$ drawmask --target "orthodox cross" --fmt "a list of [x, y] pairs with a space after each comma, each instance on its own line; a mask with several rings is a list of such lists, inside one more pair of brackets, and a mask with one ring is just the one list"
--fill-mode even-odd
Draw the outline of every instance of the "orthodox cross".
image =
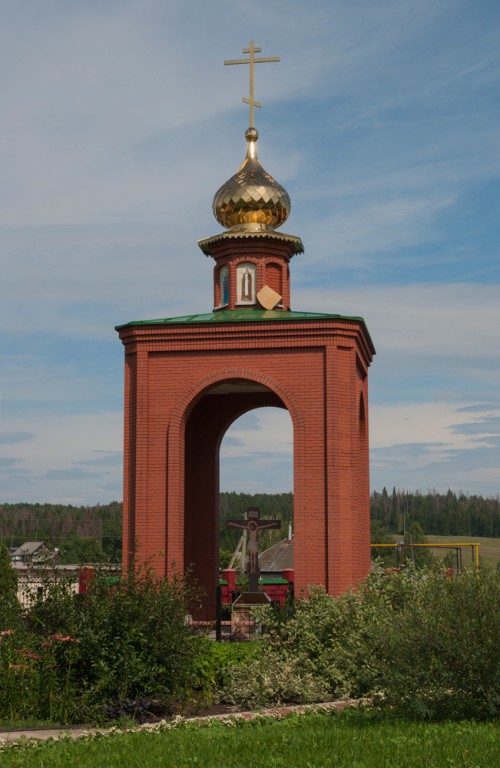
[[231, 60], [225, 60], [223, 65], [249, 64], [249, 75], [250, 81], [249, 94], [249, 98], [243, 98], [243, 102], [249, 105], [250, 109], [249, 113], [250, 121], [249, 128], [254, 128], [254, 107], [262, 107], [261, 103], [255, 101], [254, 96], [254, 65], [257, 63], [280, 62], [280, 57], [264, 57], [256, 58], [254, 53], [260, 53], [263, 49], [254, 47], [254, 42], [250, 40], [250, 47], [241, 51], [245, 54], [249, 54], [249, 59]]
[[264, 529], [281, 528], [281, 521], [277, 520], [260, 520], [260, 512], [258, 508], [252, 507], [247, 510], [246, 519], [242, 520], [229, 520], [227, 523], [228, 527], [234, 528], [245, 529], [248, 533], [248, 562], [249, 592], [258, 592], [258, 582], [260, 573], [258, 563], [258, 531]]

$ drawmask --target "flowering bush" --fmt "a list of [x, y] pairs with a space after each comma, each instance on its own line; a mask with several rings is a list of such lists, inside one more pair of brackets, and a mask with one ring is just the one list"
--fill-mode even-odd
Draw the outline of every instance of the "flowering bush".
[[83, 721], [105, 715], [106, 704], [121, 712], [155, 699], [164, 710], [201, 695], [212, 700], [250, 706], [369, 696], [378, 704], [422, 717], [494, 717], [500, 713], [500, 571], [466, 572], [452, 577], [437, 569], [374, 574], [355, 592], [334, 599], [318, 588], [311, 589], [308, 599], [297, 600], [294, 610], [285, 614], [262, 608], [257, 618], [264, 631], [258, 643], [216, 645], [203, 637], [191, 635], [186, 617], [196, 596], [184, 580], [163, 581], [150, 573], [132, 574], [112, 585], [95, 580], [85, 597], [74, 595], [61, 584], [47, 589], [25, 617], [21, 627], [4, 626], [0, 632], [0, 718], [17, 719], [37, 718], [60, 722]]
[[76, 712], [74, 703], [77, 687], [75, 664], [79, 651], [74, 638], [67, 636], [51, 635], [46, 642], [35, 636], [30, 637], [11, 630], [5, 630], [0, 633], [0, 716], [10, 720], [37, 719], [48, 719], [60, 722], [68, 722]]
[[106, 704], [140, 698], [156, 699], [159, 706], [168, 709], [170, 703], [188, 697], [197, 675], [201, 657], [208, 652], [208, 640], [192, 636], [185, 620], [196, 594], [183, 579], [163, 580], [146, 570], [141, 574], [132, 573], [111, 585], [97, 578], [85, 597], [75, 594], [63, 583], [46, 587], [43, 594], [28, 611], [21, 630], [12, 631], [8, 628], [0, 634], [0, 719], [41, 718], [59, 722], [80, 721], [104, 717]]

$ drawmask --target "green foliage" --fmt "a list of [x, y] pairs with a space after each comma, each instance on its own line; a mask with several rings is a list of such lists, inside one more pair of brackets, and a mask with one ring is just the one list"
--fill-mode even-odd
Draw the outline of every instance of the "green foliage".
[[20, 611], [20, 607], [17, 598], [17, 593], [18, 579], [17, 574], [11, 563], [11, 559], [8, 550], [6, 546], [0, 544], [0, 630], [7, 629], [17, 623]]
[[24, 633], [16, 632], [5, 634], [0, 643], [0, 690], [10, 692], [0, 697], [0, 717], [47, 718], [61, 722], [86, 720], [103, 715], [104, 705], [117, 701], [131, 700], [139, 697], [157, 701], [164, 709], [191, 695], [191, 689], [199, 683], [199, 667], [208, 650], [206, 638], [192, 636], [185, 620], [197, 595], [183, 579], [162, 580], [148, 570], [138, 574], [130, 573], [123, 579], [111, 584], [97, 577], [85, 597], [73, 594], [68, 583], [61, 582], [47, 586], [25, 619]]
[[15, 598], [17, 594], [17, 585], [18, 581], [16, 572], [11, 563], [11, 559], [7, 547], [4, 545], [0, 545], [0, 598]]
[[103, 551], [99, 542], [96, 538], [86, 537], [81, 537], [72, 531], [61, 545], [60, 550], [60, 563], [81, 564], [87, 563], [94, 564], [102, 562], [107, 558]]
[[221, 549], [219, 551], [219, 568], [223, 569], [228, 567], [231, 560], [233, 554], [232, 551]]
[[260, 655], [244, 673], [239, 669], [232, 670], [221, 693], [221, 700], [248, 705], [273, 705], [289, 700], [299, 703], [365, 694], [368, 689], [363, 683], [360, 671], [364, 663], [364, 648], [359, 641], [364, 627], [370, 620], [369, 614], [364, 612], [359, 597], [348, 593], [335, 601], [320, 588], [312, 588], [308, 599], [298, 600], [291, 615], [270, 608], [260, 609], [257, 618], [266, 631], [261, 640], [262, 648]]
[[226, 675], [218, 697], [220, 701], [252, 709], [265, 706], [273, 706], [285, 703], [308, 703], [329, 700], [328, 686], [300, 656], [293, 654], [274, 654], [267, 652], [249, 666], [233, 665], [226, 670]]
[[[81, 539], [98, 541], [106, 560], [113, 562], [119, 562], [121, 558], [122, 520], [122, 503], [114, 501], [104, 505], [77, 507], [71, 505], [28, 503], [0, 504], [0, 536], [19, 546], [26, 541], [42, 541], [63, 550], [65, 541], [73, 535]], [[78, 554], [73, 562], [81, 562]]]
[[390, 577], [383, 590], [386, 595], [403, 579], [407, 582], [407, 594], [399, 599], [398, 609], [380, 614], [368, 648], [376, 660], [373, 672], [372, 690], [380, 691], [384, 706], [391, 705], [411, 715], [422, 717], [461, 718], [465, 717], [484, 718], [498, 716], [500, 711], [500, 578], [494, 571], [466, 572], [451, 578], [438, 570]]
[[189, 682], [192, 661], [199, 649], [200, 640], [190, 636], [185, 620], [194, 594], [182, 579], [174, 579], [169, 582], [157, 577], [149, 570], [139, 574], [131, 572], [120, 582], [110, 585], [98, 575], [84, 599], [67, 596], [56, 596], [57, 610], [55, 616], [50, 598], [39, 602], [32, 612], [32, 619], [46, 631], [52, 631], [73, 634], [80, 639], [81, 653], [79, 663], [79, 676], [92, 702], [107, 699], [131, 699], [139, 696], [166, 699], [182, 695]]
[[413, 546], [416, 545], [423, 545], [428, 543], [422, 527], [419, 522], [414, 521], [404, 536], [404, 542], [405, 546], [402, 552], [403, 561], [411, 562], [413, 566], [420, 567], [431, 565], [434, 557], [430, 549], [422, 546]]
[[260, 648], [259, 644], [255, 642], [236, 643], [216, 642], [205, 640], [204, 651], [195, 658], [192, 682], [193, 689], [205, 704], [213, 702], [218, 700], [218, 691], [228, 682], [228, 676], [234, 668], [241, 668], [246, 671], [246, 665], [254, 660], [258, 655]]
[[0, 718], [10, 720], [45, 719], [63, 723], [70, 721], [77, 711], [75, 705], [78, 689], [78, 679], [75, 673], [75, 666], [79, 653], [76, 638], [54, 634], [43, 638], [30, 635], [22, 629], [9, 629], [0, 633]]
[[455, 494], [450, 490], [445, 494], [431, 492], [424, 494], [417, 492], [409, 492], [393, 489], [390, 495], [385, 487], [381, 493], [374, 491], [371, 496], [371, 517], [392, 533], [399, 536], [409, 529], [413, 522], [418, 522], [427, 535], [473, 536], [488, 537], [500, 537], [500, 497], [486, 498], [474, 495]]
[[[394, 536], [390, 533], [389, 529], [376, 519], [371, 519], [371, 544], [394, 544]], [[379, 548], [372, 548], [371, 553], [372, 560], [385, 567], [390, 567], [395, 565], [395, 547], [381, 547]]]
[[75, 596], [64, 582], [47, 587], [25, 619], [24, 627], [0, 631], [0, 717], [9, 719], [34, 717], [63, 721], [88, 719], [103, 709], [104, 704], [143, 698], [178, 707], [179, 702], [223, 702], [252, 707], [290, 702], [304, 703], [343, 697], [370, 697], [382, 708], [419, 718], [491, 718], [500, 715], [500, 572], [486, 570], [450, 576], [440, 569], [410, 569], [373, 575], [355, 592], [332, 598], [319, 588], [312, 589], [307, 599], [297, 600], [293, 610], [260, 609], [256, 618], [265, 631], [259, 641], [243, 644], [217, 643], [191, 635], [184, 619], [192, 607], [193, 591], [184, 580], [163, 581], [148, 571], [111, 583], [98, 575], [86, 597]]
[[372, 577], [354, 593], [347, 593], [334, 600], [319, 588], [312, 589], [308, 599], [297, 601], [294, 612], [289, 619], [270, 610], [258, 618], [267, 631], [262, 640], [262, 652], [247, 668], [245, 677], [238, 668], [230, 674], [221, 695], [225, 701], [258, 704], [278, 703], [288, 696], [294, 701], [305, 702], [321, 692], [322, 698], [371, 696], [383, 707], [396, 707], [403, 713], [417, 717], [482, 718], [498, 716], [500, 711], [500, 576], [496, 571], [467, 572], [451, 578], [441, 570], [407, 569]]

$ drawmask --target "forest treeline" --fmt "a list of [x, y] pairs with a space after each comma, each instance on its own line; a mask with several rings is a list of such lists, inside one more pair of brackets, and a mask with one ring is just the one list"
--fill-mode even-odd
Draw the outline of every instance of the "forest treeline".
[[[10, 546], [19, 546], [27, 541], [41, 541], [60, 549], [62, 562], [86, 562], [102, 560], [117, 562], [121, 559], [122, 503], [114, 501], [109, 504], [77, 507], [71, 505], [18, 503], [14, 504], [0, 504], [0, 542]], [[429, 492], [425, 494], [394, 489], [390, 493], [385, 488], [380, 492], [374, 491], [371, 496], [371, 517], [379, 537], [381, 530], [400, 535], [409, 530], [414, 523], [418, 523], [427, 535], [500, 537], [500, 499], [464, 494]], [[250, 507], [258, 507], [262, 518], [281, 519], [281, 530], [263, 532], [260, 536], [260, 550], [287, 536], [289, 523], [293, 524], [293, 493], [255, 495], [233, 492], [221, 492], [220, 497], [220, 547], [231, 553], [236, 546], [241, 532], [227, 527], [228, 519], [243, 519], [245, 511]]]
[[60, 549], [62, 562], [94, 562], [102, 560], [117, 562], [121, 560], [122, 516], [123, 503], [114, 501], [109, 504], [79, 507], [67, 505], [40, 503], [32, 504], [28, 503], [0, 504], [0, 542], [10, 547], [20, 546], [27, 541], [42, 541], [48, 545]]
[[449, 490], [446, 494], [410, 492], [393, 489], [390, 494], [385, 487], [381, 492], [373, 492], [371, 496], [371, 519], [393, 534], [402, 534], [415, 523], [419, 523], [426, 535], [500, 537], [500, 497], [490, 498], [474, 495], [456, 494]]
[[262, 531], [259, 535], [259, 547], [261, 551], [267, 548], [277, 541], [284, 539], [288, 533], [288, 525], [293, 523], [293, 493], [267, 494], [249, 494], [233, 492], [221, 492], [219, 499], [220, 521], [220, 549], [231, 553], [236, 547], [241, 534], [241, 530], [228, 528], [227, 521], [231, 519], [242, 520], [248, 508], [253, 507], [259, 508], [261, 519], [278, 519], [282, 521], [281, 529], [277, 530]]

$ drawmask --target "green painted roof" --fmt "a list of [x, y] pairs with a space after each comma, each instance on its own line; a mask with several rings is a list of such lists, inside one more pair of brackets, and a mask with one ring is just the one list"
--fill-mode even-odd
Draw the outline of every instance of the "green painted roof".
[[284, 321], [323, 320], [338, 319], [350, 321], [364, 322], [363, 317], [353, 316], [343, 316], [339, 314], [330, 314], [275, 310], [241, 309], [231, 310], [159, 319], [133, 321], [114, 327], [118, 330], [127, 327], [142, 325], [198, 324], [219, 323]]

